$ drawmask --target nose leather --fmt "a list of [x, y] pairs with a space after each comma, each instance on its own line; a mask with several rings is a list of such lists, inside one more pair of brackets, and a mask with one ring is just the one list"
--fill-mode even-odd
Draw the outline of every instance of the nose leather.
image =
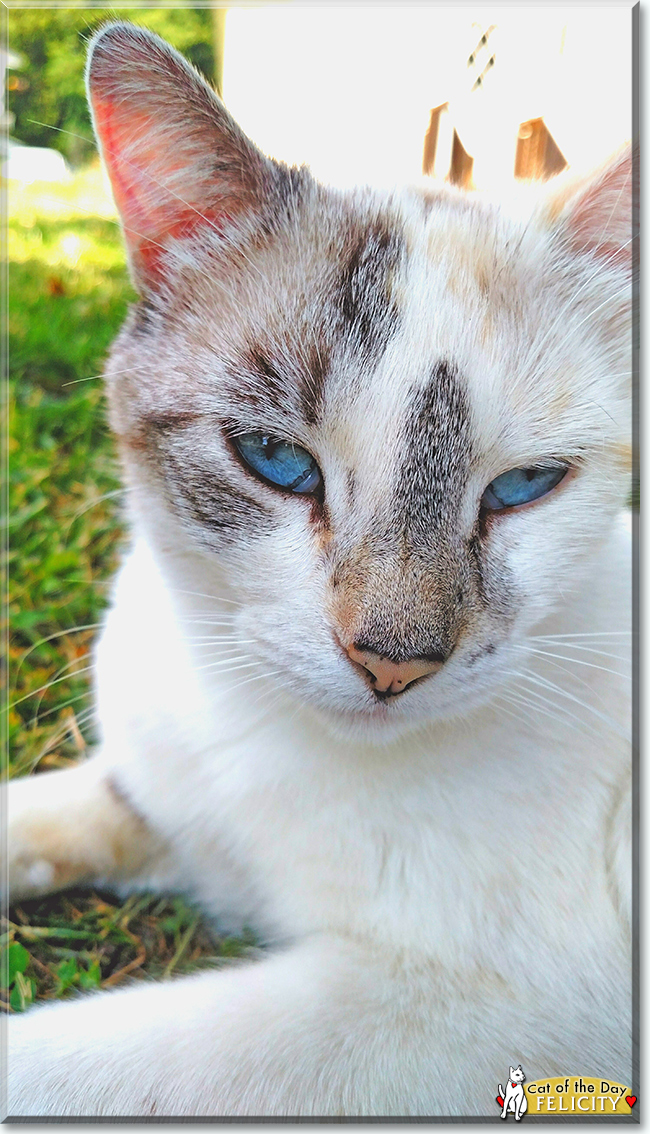
[[395, 694], [402, 692], [411, 683], [421, 677], [438, 672], [442, 666], [442, 661], [419, 658], [400, 663], [395, 663], [389, 659], [368, 651], [360, 650], [352, 645], [346, 648], [351, 660], [364, 668], [370, 676], [373, 688], [376, 692]]

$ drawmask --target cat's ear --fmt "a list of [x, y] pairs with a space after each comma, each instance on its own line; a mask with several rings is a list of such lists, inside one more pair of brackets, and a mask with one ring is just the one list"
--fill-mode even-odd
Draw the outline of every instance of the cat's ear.
[[145, 291], [155, 286], [163, 273], [164, 250], [174, 240], [196, 232], [200, 226], [209, 226], [220, 231], [243, 212], [259, 212], [273, 190], [281, 173], [288, 177], [289, 171], [266, 158], [245, 136], [207, 83], [173, 48], [151, 32], [128, 23], [112, 23], [101, 30], [91, 42], [86, 71], [87, 87], [95, 131], [120, 214], [135, 284]]
[[601, 262], [632, 273], [633, 199], [638, 162], [633, 161], [632, 146], [627, 146], [610, 161], [590, 176], [585, 178], [562, 177], [560, 186], [551, 184], [547, 201], [547, 216], [553, 226], [561, 231], [575, 252], [590, 252]]

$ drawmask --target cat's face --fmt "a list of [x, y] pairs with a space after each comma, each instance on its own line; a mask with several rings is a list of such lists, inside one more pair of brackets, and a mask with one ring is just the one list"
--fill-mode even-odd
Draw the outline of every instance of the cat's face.
[[118, 339], [108, 370], [113, 415], [138, 513], [156, 541], [198, 550], [208, 587], [225, 582], [236, 605], [232, 633], [282, 683], [337, 722], [376, 732], [455, 715], [490, 696], [526, 633], [572, 587], [629, 491], [629, 274], [629, 160], [618, 161], [594, 184], [540, 204], [528, 219], [510, 219], [494, 207], [447, 189], [349, 193], [323, 189], [304, 171], [290, 171], [260, 157], [176, 56], [149, 35], [115, 26], [97, 40], [89, 74], [96, 124], [124, 220], [134, 274], [145, 297]]
[[515, 1068], [510, 1067], [510, 1080], [515, 1083], [520, 1084], [526, 1079], [520, 1064]]

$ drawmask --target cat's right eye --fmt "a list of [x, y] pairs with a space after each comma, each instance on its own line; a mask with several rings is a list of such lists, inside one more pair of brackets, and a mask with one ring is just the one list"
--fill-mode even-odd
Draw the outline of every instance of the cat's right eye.
[[233, 437], [232, 441], [244, 463], [263, 480], [274, 487], [298, 494], [315, 494], [322, 484], [322, 475], [314, 458], [303, 448], [291, 442], [277, 439], [265, 433], [249, 433]]

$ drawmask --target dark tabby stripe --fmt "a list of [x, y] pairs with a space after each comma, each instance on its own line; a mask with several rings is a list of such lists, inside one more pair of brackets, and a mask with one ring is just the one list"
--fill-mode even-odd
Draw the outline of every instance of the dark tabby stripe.
[[337, 286], [336, 303], [344, 331], [366, 357], [380, 354], [398, 325], [399, 309], [392, 295], [391, 278], [398, 269], [404, 257], [404, 243], [394, 223], [377, 219], [373, 224], [353, 237], [351, 247]]
[[232, 376], [237, 392], [237, 402], [255, 411], [262, 411], [271, 408], [282, 414], [287, 410], [289, 399], [288, 395], [289, 379], [276, 368], [263, 348], [258, 345], [253, 345], [232, 368]]
[[305, 348], [301, 353], [305, 355], [308, 366], [308, 374], [303, 377], [300, 386], [300, 399], [301, 411], [305, 422], [310, 425], [314, 425], [319, 419], [323, 404], [326, 379], [329, 367], [329, 350], [325, 343], [321, 341]]
[[487, 599], [483, 574], [483, 568], [480, 536], [476, 530], [470, 538], [467, 544], [467, 548], [469, 555], [470, 564], [473, 571], [477, 592], [481, 600], [485, 603]]
[[130, 326], [129, 330], [138, 337], [144, 337], [154, 329], [155, 325], [155, 309], [152, 303], [146, 299], [141, 299], [131, 310]]
[[411, 538], [428, 546], [435, 531], [452, 525], [466, 480], [471, 454], [470, 407], [452, 364], [443, 360], [436, 364], [427, 385], [416, 391], [405, 430], [404, 445], [406, 454], [400, 475], [396, 506], [405, 514], [407, 530]]
[[240, 533], [258, 529], [262, 524], [267, 531], [271, 510], [250, 495], [226, 482], [219, 482], [213, 469], [205, 469], [189, 464], [186, 456], [167, 451], [163, 455], [166, 486], [171, 503], [205, 528], [217, 533], [227, 540]]

